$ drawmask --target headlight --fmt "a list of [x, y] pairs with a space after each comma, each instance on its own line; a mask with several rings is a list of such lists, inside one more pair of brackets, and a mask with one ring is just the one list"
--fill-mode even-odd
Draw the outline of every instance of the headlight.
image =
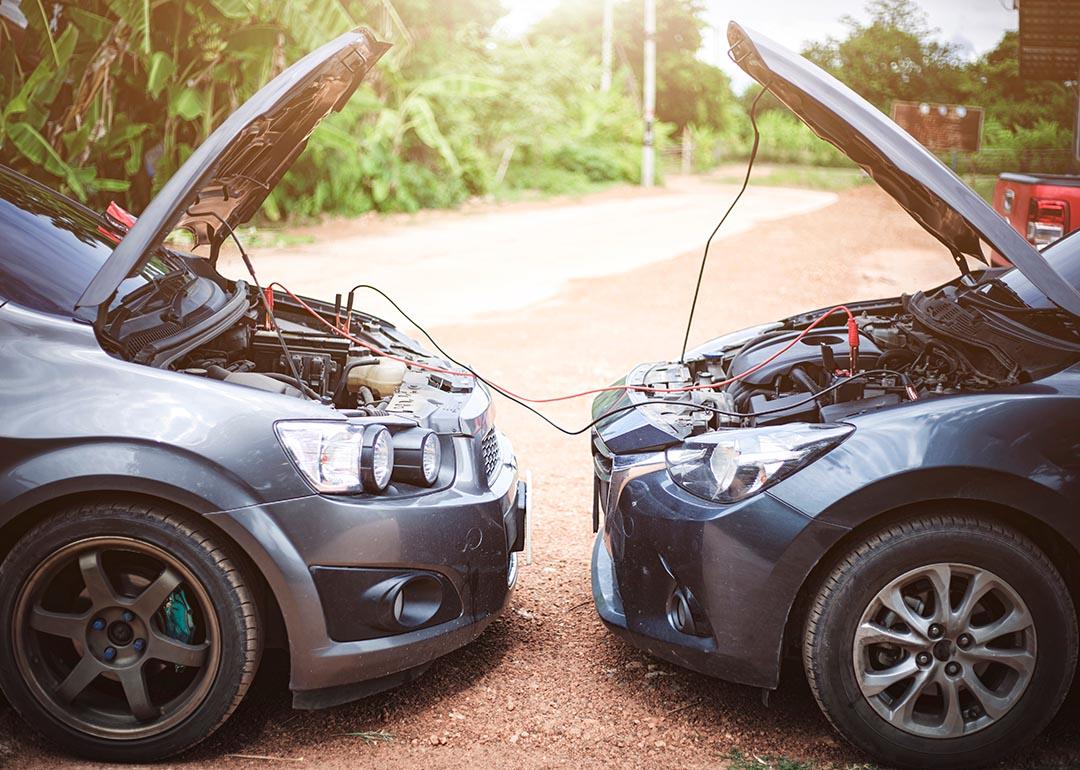
[[372, 492], [383, 492], [389, 484], [394, 466], [394, 448], [389, 431], [385, 428], [380, 426], [369, 426], [365, 432], [365, 439], [361, 450], [360, 467], [360, 476], [365, 490]]
[[779, 481], [822, 456], [840, 443], [854, 430], [854, 426], [830, 424], [787, 424], [760, 428], [731, 430], [700, 435], [666, 451], [668, 473], [678, 485], [697, 496], [720, 503], [732, 503], [750, 496]]
[[399, 481], [422, 486], [431, 486], [435, 484], [441, 467], [442, 459], [441, 445], [437, 434], [429, 430], [417, 428], [397, 432], [393, 438], [395, 457], [393, 477]]
[[276, 423], [275, 428], [280, 442], [297, 467], [313, 487], [320, 493], [349, 494], [364, 491], [375, 493], [384, 491], [389, 483], [393, 467], [394, 453], [389, 431], [381, 425], [359, 425], [339, 422], [301, 421], [287, 421]]

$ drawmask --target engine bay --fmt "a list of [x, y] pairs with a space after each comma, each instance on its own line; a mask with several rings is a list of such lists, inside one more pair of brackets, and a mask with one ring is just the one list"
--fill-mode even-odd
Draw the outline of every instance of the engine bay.
[[[408, 417], [423, 426], [442, 431], [457, 431], [460, 405], [472, 392], [476, 384], [468, 374], [456, 375], [419, 370], [358, 345], [341, 336], [314, 327], [319, 322], [303, 316], [303, 310], [282, 305], [280, 298], [274, 316], [280, 331], [270, 331], [257, 310], [218, 337], [188, 354], [175, 365], [177, 371], [300, 398], [310, 398], [337, 408], [373, 416]], [[388, 323], [353, 311], [347, 333], [392, 356], [424, 365], [450, 367], [449, 363], [430, 355]], [[339, 315], [337, 322], [345, 326]]]
[[354, 310], [351, 295], [347, 305], [305, 300], [306, 307], [286, 295], [271, 295], [272, 320], [256, 289], [241, 281], [227, 282], [203, 261], [169, 252], [161, 254], [142, 287], [128, 294], [109, 313], [100, 335], [107, 349], [126, 360], [286, 396], [310, 399], [357, 415], [401, 417], [440, 432], [460, 431], [463, 407], [477, 386], [473, 377], [427, 351], [387, 322]]
[[897, 405], [905, 401], [1002, 388], [1036, 380], [1080, 360], [1080, 329], [1068, 314], [1019, 307], [1001, 286], [991, 281], [974, 287], [949, 285], [930, 292], [850, 306], [858, 332], [857, 360], [853, 360], [848, 328], [830, 321], [806, 331], [820, 313], [795, 316], [735, 345], [706, 350], [681, 362], [650, 363], [633, 370], [626, 384], [641, 388], [633, 397], [652, 402], [645, 408], [683, 437], [715, 429], [795, 422], [836, 422], [856, 414]]

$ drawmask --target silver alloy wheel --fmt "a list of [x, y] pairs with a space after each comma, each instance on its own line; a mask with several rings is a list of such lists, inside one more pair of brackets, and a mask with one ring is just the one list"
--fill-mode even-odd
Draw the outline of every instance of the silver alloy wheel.
[[990, 571], [964, 564], [938, 563], [911, 570], [880, 590], [863, 613], [853, 638], [853, 662], [855, 677], [862, 694], [879, 715], [896, 728], [917, 736], [945, 739], [976, 733], [1005, 716], [1021, 698], [1033, 676], [1036, 660], [1036, 637], [1032, 617], [1021, 597], [1009, 584]]

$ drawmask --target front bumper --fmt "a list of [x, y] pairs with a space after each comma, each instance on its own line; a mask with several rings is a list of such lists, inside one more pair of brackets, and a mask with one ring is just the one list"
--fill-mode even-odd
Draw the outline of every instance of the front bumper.
[[[409, 680], [431, 661], [474, 640], [507, 605], [517, 573], [516, 555], [525, 545], [528, 490], [519, 478], [510, 442], [499, 433], [500, 451], [499, 464], [489, 476], [472, 437], [455, 437], [455, 477], [451, 485], [419, 495], [351, 500], [316, 495], [208, 515], [246, 550], [265, 577], [283, 614], [291, 656], [291, 686], [296, 707], [311, 708], [339, 704]], [[455, 607], [451, 618], [441, 614], [433, 624], [397, 633], [374, 635], [356, 632], [348, 613], [364, 613], [360, 595], [367, 573], [413, 571], [437, 576]], [[324, 580], [332, 572], [336, 582]]]
[[[594, 545], [592, 564], [593, 596], [599, 616], [613, 632], [653, 655], [701, 673], [749, 685], [772, 688], [778, 684], [785, 627], [799, 589], [814, 565], [844, 530], [812, 519], [765, 492], [728, 507], [712, 504], [688, 494], [672, 482], [664, 466], [663, 453], [608, 457], [605, 469], [598, 463], [596, 503], [604, 514], [604, 526]], [[692, 623], [678, 623], [674, 613], [679, 597], [692, 615]]]

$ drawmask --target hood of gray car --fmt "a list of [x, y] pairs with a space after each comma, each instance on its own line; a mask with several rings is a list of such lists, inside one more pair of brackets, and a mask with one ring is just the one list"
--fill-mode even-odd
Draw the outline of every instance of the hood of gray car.
[[1033, 246], [941, 161], [874, 106], [827, 72], [763, 35], [731, 22], [727, 31], [733, 59], [746, 72], [775, 95], [819, 136], [834, 145], [860, 166], [918, 222], [953, 253], [967, 255], [986, 262], [981, 241], [1004, 256], [1055, 304], [1074, 315], [1080, 315], [1080, 293], [1054, 270]]
[[123, 279], [140, 270], [151, 254], [176, 227], [191, 231], [199, 244], [220, 244], [232, 229], [251, 218], [305, 147], [312, 132], [329, 113], [341, 109], [377, 61], [391, 46], [377, 40], [369, 30], [356, 28], [312, 52], [274, 78], [232, 114], [201, 144], [154, 197], [97, 273], [78, 302], [77, 308], [95, 308], [109, 301]]

